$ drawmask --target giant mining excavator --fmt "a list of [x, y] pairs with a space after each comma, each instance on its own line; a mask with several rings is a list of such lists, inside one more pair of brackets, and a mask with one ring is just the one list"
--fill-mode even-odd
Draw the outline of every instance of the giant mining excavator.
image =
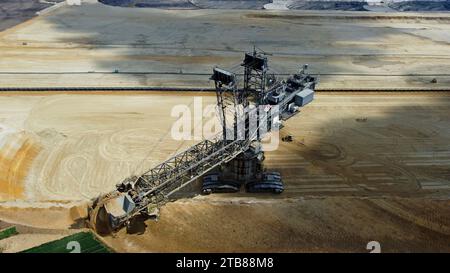
[[[211, 79], [215, 84], [218, 113], [222, 128], [221, 132], [213, 138], [204, 140], [140, 175], [127, 178], [116, 186], [116, 190], [97, 198], [89, 208], [89, 225], [98, 233], [103, 235], [112, 233], [129, 224], [132, 219], [139, 215], [153, 215], [162, 205], [171, 200], [173, 194], [191, 182], [203, 177], [203, 193], [219, 192], [223, 189], [237, 191], [243, 183], [248, 192], [261, 192], [269, 190], [279, 194], [283, 189], [280, 173], [274, 172], [265, 172], [263, 165], [264, 156], [261, 146], [261, 140], [265, 135], [278, 130], [283, 120], [286, 120], [298, 112], [300, 108], [313, 100], [317, 78], [307, 73], [307, 64], [297, 72], [286, 79], [280, 79], [269, 69], [267, 54], [254, 49], [251, 53], [246, 53], [241, 66], [245, 73], [238, 74], [232, 71], [214, 67]], [[239, 75], [243, 75], [243, 88], [238, 88]]]

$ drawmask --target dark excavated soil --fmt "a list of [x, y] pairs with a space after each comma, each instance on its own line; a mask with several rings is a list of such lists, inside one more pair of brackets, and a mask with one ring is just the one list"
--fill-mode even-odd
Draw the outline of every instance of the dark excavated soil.
[[398, 11], [450, 11], [450, 1], [448, 0], [446, 1], [438, 1], [440, 2], [434, 1], [408, 1], [393, 3], [388, 4], [389, 7]]
[[176, 9], [263, 9], [263, 6], [271, 2], [270, 0], [190, 0], [192, 1], [186, 0], [100, 0], [101, 3], [114, 6], [126, 7], [149, 8]]
[[[35, 16], [37, 11], [44, 9], [50, 6], [49, 4], [41, 3], [37, 0], [0, 0], [0, 31], [7, 29], [23, 22]], [[54, 2], [60, 2], [60, 0]]]
[[187, 0], [98, 0], [100, 2], [107, 5], [123, 7], [151, 8], [174, 9], [196, 9], [196, 7]]
[[289, 9], [302, 10], [332, 10], [355, 11], [368, 11], [363, 7], [368, 4], [366, 2], [350, 1], [346, 2], [338, 1], [296, 1], [288, 6]]

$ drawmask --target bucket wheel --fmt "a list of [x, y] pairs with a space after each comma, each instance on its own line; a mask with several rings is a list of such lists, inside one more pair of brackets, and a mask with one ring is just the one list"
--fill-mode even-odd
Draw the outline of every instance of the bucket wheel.
[[93, 204], [89, 207], [88, 212], [88, 224], [91, 229], [98, 234], [103, 236], [110, 235], [114, 230], [111, 223], [110, 219], [105, 207], [105, 204], [112, 199], [116, 198], [120, 193], [114, 192], [104, 195], [103, 195], [94, 200]]

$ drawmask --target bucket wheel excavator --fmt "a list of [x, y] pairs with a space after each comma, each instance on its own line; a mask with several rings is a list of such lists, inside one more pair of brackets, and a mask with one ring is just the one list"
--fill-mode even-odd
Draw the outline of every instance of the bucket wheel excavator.
[[129, 177], [115, 186], [116, 190], [101, 196], [94, 200], [88, 211], [88, 222], [90, 227], [99, 234], [104, 235], [112, 233], [129, 224], [133, 218], [141, 214], [146, 215], [155, 215], [160, 207], [171, 199], [171, 196], [181, 188], [203, 176], [208, 175], [208, 181], [214, 180], [211, 171], [224, 166], [231, 170], [227, 179], [240, 183], [245, 183], [248, 191], [256, 192], [265, 188], [257, 182], [275, 178], [282, 182], [278, 173], [263, 173], [262, 163], [264, 156], [260, 148], [261, 139], [268, 133], [279, 129], [282, 120], [286, 120], [295, 114], [299, 108], [312, 101], [316, 84], [318, 79], [307, 73], [307, 65], [303, 66], [298, 73], [292, 75], [286, 79], [280, 80], [269, 70], [267, 54], [255, 50], [246, 54], [240, 67], [244, 68], [243, 79], [243, 88], [238, 88], [238, 74], [215, 66], [211, 79], [215, 84], [218, 112], [222, 127], [222, 132], [213, 138], [204, 140], [138, 176]]

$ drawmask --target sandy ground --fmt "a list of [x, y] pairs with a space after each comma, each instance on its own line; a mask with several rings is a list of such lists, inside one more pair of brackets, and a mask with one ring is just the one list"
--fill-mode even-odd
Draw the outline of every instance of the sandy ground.
[[[2, 137], [1, 164], [4, 176], [7, 180], [2, 182], [2, 201], [19, 200], [31, 200], [42, 203], [58, 201], [65, 203], [87, 200], [96, 197], [99, 193], [114, 190], [114, 185], [132, 174], [136, 175], [164, 160], [178, 150], [187, 148], [193, 141], [176, 141], [171, 138], [172, 124], [177, 120], [177, 116], [171, 117], [172, 106], [185, 105], [193, 109], [192, 94], [179, 93], [175, 96], [170, 94], [150, 95], [85, 95], [25, 96], [16, 95], [0, 96], [0, 104], [4, 105], [0, 114], [3, 126], [9, 130], [4, 132]], [[39, 149], [39, 154], [30, 156], [23, 152], [31, 144], [23, 140], [23, 135], [28, 135]], [[215, 96], [209, 96], [204, 99], [205, 104], [215, 102]], [[19, 163], [26, 160], [33, 160], [33, 167]]]
[[[160, 222], [146, 221], [147, 229], [137, 223], [138, 234], [126, 235], [124, 230], [105, 240], [119, 251], [349, 251], [366, 252], [367, 241], [376, 240], [389, 252], [450, 251], [449, 199], [450, 195], [450, 139], [449, 116], [450, 96], [443, 93], [386, 94], [382, 93], [318, 93], [315, 101], [287, 123], [280, 134], [294, 136], [294, 142], [281, 144], [276, 151], [266, 153], [266, 168], [281, 171], [287, 189], [281, 196], [238, 194], [200, 196], [171, 203], [163, 207]], [[397, 14], [277, 11], [237, 11], [229, 12], [206, 10], [178, 11], [110, 7], [90, 2], [81, 6], [63, 7], [0, 33], [0, 87], [115, 86], [145, 86], [212, 87], [207, 79], [212, 67], [218, 64], [228, 69], [241, 61], [243, 51], [250, 50], [253, 44], [272, 54], [270, 67], [279, 73], [294, 72], [302, 63], [310, 63], [312, 72], [322, 74], [320, 88], [449, 88], [449, 14]], [[88, 200], [113, 189], [115, 184], [131, 174], [139, 174], [195, 142], [174, 140], [169, 136], [175, 118], [170, 113], [175, 104], [193, 107], [193, 93], [101, 93], [0, 93], [0, 227], [18, 224], [20, 235], [0, 241], [0, 251], [12, 252], [36, 245], [82, 228]], [[189, 196], [198, 193], [198, 184], [192, 184], [180, 196]], [[203, 94], [204, 103], [214, 103], [216, 97]], [[407, 74], [433, 74], [433, 76], [404, 76]]]
[[[266, 168], [281, 171], [287, 190], [281, 195], [253, 195], [245, 193], [203, 196], [173, 202], [164, 207], [159, 222], [146, 221], [147, 229], [140, 231], [141, 235], [125, 235], [124, 231], [105, 240], [119, 251], [364, 251], [368, 240], [379, 240], [386, 251], [450, 251], [450, 231], [449, 206], [450, 134], [448, 110], [450, 103], [450, 95], [443, 93], [317, 93], [315, 101], [287, 122], [281, 133], [294, 135], [294, 141], [289, 143], [282, 142], [278, 150], [266, 153]], [[49, 93], [19, 94], [4, 93], [0, 98], [0, 120], [3, 127], [9, 130], [1, 139], [7, 149], [1, 149], [3, 170], [10, 170], [13, 164], [22, 179], [12, 176], [1, 188], [0, 221], [41, 229], [69, 230], [83, 227], [84, 205], [89, 199], [110, 190], [123, 178], [156, 165], [178, 150], [190, 145], [193, 141], [177, 141], [170, 138], [171, 127], [176, 118], [170, 116], [173, 105], [183, 104], [192, 107], [194, 93], [138, 93], [53, 94]], [[22, 135], [28, 136], [39, 149], [29, 158], [20, 152], [26, 143], [20, 139]], [[182, 192], [187, 196], [198, 193], [198, 184], [193, 184]], [[3, 160], [15, 156], [27, 158], [28, 164], [17, 165], [15, 160]], [[203, 97], [204, 105], [215, 100], [214, 96]], [[47, 234], [41, 230], [36, 234]]]
[[[52, 241], [60, 239], [64, 237], [83, 230], [81, 226], [64, 227], [60, 226], [60, 219], [66, 218], [60, 214], [58, 219], [56, 210], [49, 211], [48, 209], [39, 211], [33, 208], [29, 208], [26, 210], [18, 211], [14, 209], [6, 209], [2, 207], [0, 210], [2, 211], [2, 215], [6, 215], [9, 213], [19, 213], [24, 221], [20, 221], [24, 224], [4, 222], [4, 216], [2, 216], [2, 220], [0, 220], [0, 229], [11, 226], [13, 223], [16, 228], [18, 234], [9, 237], [0, 241], [0, 253], [13, 253], [22, 251]], [[38, 223], [41, 219], [42, 223], [46, 222], [43, 228], [40, 228]], [[30, 225], [28, 218], [34, 219], [33, 223]], [[52, 215], [52, 218], [47, 216]]]
[[[251, 50], [254, 44], [272, 55], [270, 67], [280, 73], [292, 73], [305, 63], [309, 63], [312, 72], [321, 74], [321, 88], [447, 88], [450, 82], [449, 71], [450, 14], [378, 13], [321, 11], [256, 11], [234, 10], [228, 13], [221, 10], [184, 10], [138, 9], [114, 7], [91, 2], [78, 6], [66, 6], [0, 33], [0, 87], [117, 86], [134, 86], [211, 87], [207, 79], [213, 65], [219, 65], [228, 68], [240, 63], [244, 51]], [[410, 74], [441, 74], [430, 76], [404, 76]], [[431, 83], [434, 77], [438, 83]], [[120, 73], [111, 73], [117, 69]]]
[[382, 252], [450, 252], [449, 201], [438, 201], [414, 199], [366, 199], [342, 197], [332, 197], [321, 199], [297, 199], [278, 201], [268, 197], [263, 200], [220, 198], [216, 200], [196, 200], [182, 201], [170, 204], [163, 208], [160, 220], [156, 222], [148, 221], [145, 234], [125, 234], [124, 229], [113, 238], [106, 238], [106, 242], [119, 251], [128, 252], [283, 252], [370, 252], [366, 249], [367, 243], [374, 240], [380, 242]]

